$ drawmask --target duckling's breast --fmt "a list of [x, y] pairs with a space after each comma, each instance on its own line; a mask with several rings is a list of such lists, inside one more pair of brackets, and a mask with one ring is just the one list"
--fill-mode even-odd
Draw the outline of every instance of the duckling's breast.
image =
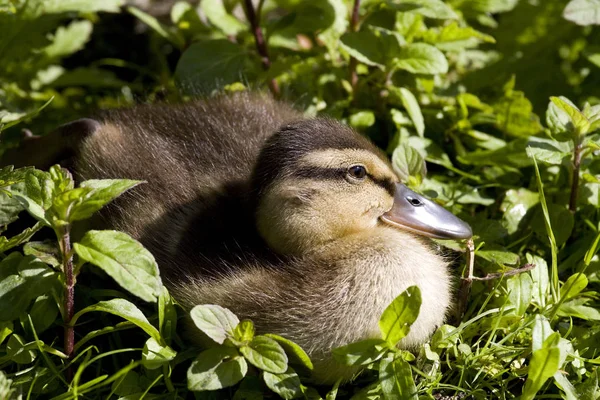
[[447, 262], [439, 255], [435, 253], [425, 241], [411, 234], [387, 227], [381, 227], [368, 236], [362, 234], [323, 249], [318, 256], [327, 260], [328, 267], [333, 270], [328, 272], [332, 278], [322, 291], [329, 292], [329, 297], [323, 296], [323, 302], [332, 302], [330, 316], [325, 313], [320, 317], [329, 320], [328, 325], [333, 325], [336, 332], [331, 338], [329, 346], [334, 347], [367, 338], [377, 338], [381, 337], [378, 325], [379, 318], [387, 306], [400, 294], [410, 286], [415, 285], [420, 287], [422, 302], [418, 318], [412, 326], [409, 334], [400, 343], [401, 347], [412, 348], [426, 341], [435, 330], [444, 320], [451, 301], [451, 280], [447, 267]]

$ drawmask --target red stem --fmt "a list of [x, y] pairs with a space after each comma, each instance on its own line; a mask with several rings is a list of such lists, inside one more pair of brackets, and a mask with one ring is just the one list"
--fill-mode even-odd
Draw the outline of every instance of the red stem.
[[[261, 62], [264, 70], [269, 70], [271, 63], [268, 53], [267, 45], [261, 28], [260, 27], [260, 7], [262, 4], [262, 0], [259, 6], [258, 12], [255, 10], [251, 0], [245, 0], [245, 10], [246, 16], [251, 25], [252, 32], [255, 39], [256, 48], [261, 58]], [[269, 87], [273, 95], [277, 97], [280, 95], [280, 90], [275, 79], [271, 79], [269, 82]]]
[[[74, 313], [74, 282], [73, 259], [71, 252], [70, 233], [70, 227], [67, 226], [60, 234], [59, 241], [63, 259], [64, 271], [66, 283], [65, 292], [65, 312], [64, 343], [64, 353], [71, 359], [73, 355], [75, 342], [74, 335], [74, 328], [70, 323]], [[73, 373], [70, 367], [67, 371], [67, 379], [71, 381]]]

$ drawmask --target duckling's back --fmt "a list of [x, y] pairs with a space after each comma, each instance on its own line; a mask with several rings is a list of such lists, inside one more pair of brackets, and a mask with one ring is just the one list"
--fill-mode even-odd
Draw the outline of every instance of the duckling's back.
[[78, 156], [74, 169], [78, 179], [119, 178], [139, 179], [147, 182], [119, 199], [102, 215], [108, 226], [128, 232], [138, 239], [155, 254], [164, 272], [177, 270], [186, 265], [198, 265], [215, 272], [225, 267], [229, 258], [247, 254], [242, 247], [249, 246], [259, 238], [256, 234], [248, 201], [248, 183], [256, 158], [265, 139], [287, 122], [299, 119], [301, 115], [289, 106], [259, 94], [240, 94], [176, 105], [155, 105], [107, 111], [99, 117], [100, 128], [85, 138], [77, 147]]

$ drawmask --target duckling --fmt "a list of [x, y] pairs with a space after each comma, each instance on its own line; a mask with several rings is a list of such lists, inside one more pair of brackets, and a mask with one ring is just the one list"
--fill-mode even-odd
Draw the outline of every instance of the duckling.
[[187, 310], [198, 304], [218, 304], [233, 311], [241, 319], [252, 319], [258, 332], [279, 334], [301, 345], [314, 362], [313, 379], [320, 383], [331, 383], [355, 373], [332, 360], [331, 349], [362, 339], [380, 337], [378, 321], [382, 312], [407, 286], [418, 285], [423, 295], [419, 316], [399, 346], [410, 349], [424, 342], [443, 321], [451, 302], [451, 279], [446, 260], [434, 251], [426, 237], [460, 239], [472, 236], [468, 225], [440, 206], [401, 185], [384, 153], [347, 126], [328, 118], [307, 119], [291, 107], [260, 94], [238, 94], [178, 105], [148, 105], [106, 112], [93, 123], [85, 119], [79, 135], [69, 141], [75, 149], [74, 171], [78, 179], [126, 177], [148, 181], [112, 204], [102, 216], [106, 225], [131, 233], [155, 254], [165, 281], [174, 297]]

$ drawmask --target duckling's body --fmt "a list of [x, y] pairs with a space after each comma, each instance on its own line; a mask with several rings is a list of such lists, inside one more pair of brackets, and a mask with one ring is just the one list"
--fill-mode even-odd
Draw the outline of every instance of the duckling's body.
[[244, 94], [176, 106], [148, 106], [108, 112], [77, 145], [78, 160], [74, 168], [78, 179], [103, 178], [128, 178], [148, 181], [111, 205], [104, 217], [108, 226], [129, 232], [153, 252], [173, 296], [188, 310], [198, 304], [217, 304], [231, 309], [241, 319], [252, 319], [258, 332], [279, 334], [298, 343], [309, 353], [315, 365], [313, 376], [318, 382], [332, 382], [351, 373], [332, 360], [330, 350], [360, 339], [380, 337], [378, 320], [385, 307], [411, 284], [419, 286], [423, 295], [420, 314], [401, 346], [410, 348], [426, 340], [443, 321], [450, 302], [450, 279], [446, 263], [421, 237], [381, 222], [381, 215], [391, 210], [397, 180], [386, 160], [373, 145], [346, 127], [329, 120], [307, 121], [290, 107], [263, 96]]

